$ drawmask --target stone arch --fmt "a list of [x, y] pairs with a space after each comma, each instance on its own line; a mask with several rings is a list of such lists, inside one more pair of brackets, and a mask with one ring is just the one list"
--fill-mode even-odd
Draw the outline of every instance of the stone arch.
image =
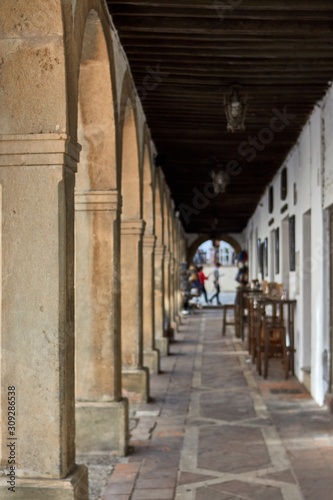
[[164, 245], [166, 246], [167, 250], [171, 251], [171, 244], [170, 223], [170, 201], [168, 189], [168, 188], [164, 179], [163, 182], [163, 208], [164, 230]]
[[121, 226], [121, 315], [122, 347], [122, 373], [123, 393], [133, 401], [140, 402], [146, 402], [149, 397], [149, 371], [143, 365], [143, 285], [142, 281], [143, 269], [143, 256], [142, 252], [145, 223], [142, 217], [142, 165], [140, 152], [139, 127], [136, 108], [132, 98], [133, 94], [133, 85], [127, 72], [124, 79], [119, 112], [121, 155], [121, 183], [122, 203]]
[[162, 356], [168, 354], [168, 340], [165, 336], [165, 305], [164, 300], [165, 292], [164, 288], [165, 278], [164, 264], [166, 251], [165, 252], [164, 227], [165, 221], [163, 211], [163, 175], [159, 166], [155, 171], [155, 232], [156, 238], [155, 261], [155, 288], [154, 292], [155, 300], [155, 344]]
[[138, 219], [142, 219], [142, 171], [139, 159], [139, 153], [137, 135], [137, 129], [135, 116], [131, 101], [127, 98], [123, 119], [122, 133], [121, 172], [122, 213], [122, 220]]
[[143, 344], [144, 366], [148, 367], [151, 373], [159, 373], [160, 367], [159, 351], [155, 349], [155, 247], [156, 243], [155, 228], [154, 183], [150, 145], [148, 129], [145, 127], [144, 134], [143, 157], [143, 219], [145, 222], [145, 231], [143, 239]]
[[161, 176], [160, 170], [158, 167], [155, 171], [155, 180], [154, 184], [155, 198], [155, 224], [156, 244], [160, 246], [164, 245], [164, 229], [163, 206], [163, 195], [161, 185]]
[[[87, 14], [83, 37], [79, 70], [78, 93], [78, 139], [82, 147], [80, 162], [78, 168], [75, 196], [75, 307], [76, 354], [77, 446], [80, 452], [91, 451], [88, 444], [93, 442], [95, 450], [99, 451], [101, 446], [110, 451], [125, 453], [124, 436], [126, 432], [125, 415], [121, 400], [121, 372], [119, 290], [120, 244], [120, 204], [119, 200], [116, 137], [116, 126], [113, 93], [108, 46], [101, 20], [97, 11], [93, 9]], [[115, 425], [110, 419], [115, 406], [119, 407], [117, 425], [124, 431], [112, 436], [107, 429]], [[104, 421], [105, 425], [91, 429], [89, 417], [96, 421]], [[102, 401], [105, 406], [101, 408]]]
[[172, 265], [171, 261], [172, 253], [172, 237], [171, 232], [170, 209], [170, 195], [165, 181], [164, 179], [163, 200], [163, 208], [164, 230], [164, 243], [165, 247], [164, 268], [164, 298], [165, 320], [165, 330], [167, 335], [170, 336], [171, 330], [171, 269]]
[[117, 188], [115, 133], [115, 125], [110, 65], [105, 37], [98, 14], [95, 10], [91, 10], [86, 21], [86, 27], [82, 45], [78, 90], [78, 140], [82, 147], [81, 157], [76, 182], [76, 190], [104, 190]]
[[[187, 259], [188, 265], [191, 265], [193, 261], [194, 256], [197, 250], [202, 243], [211, 239], [211, 236], [208, 234], [201, 234], [189, 247], [187, 253]], [[228, 243], [235, 249], [237, 255], [241, 250], [241, 247], [237, 240], [231, 236], [227, 234], [221, 234], [216, 237], [216, 238], [224, 241]]]
[[[68, 130], [71, 137], [76, 138], [78, 129], [78, 109], [77, 104], [79, 89], [79, 83], [78, 76], [80, 73], [80, 67], [83, 59], [82, 54], [85, 49], [84, 39], [87, 34], [87, 26], [90, 17], [94, 11], [99, 19], [99, 28], [102, 30], [108, 56], [109, 70], [111, 82], [116, 82], [116, 72], [113, 48], [112, 27], [110, 24], [110, 20], [103, 3], [98, 0], [81, 0], [75, 2], [74, 7], [72, 2], [63, 2], [63, 15], [66, 32], [67, 33], [65, 46], [66, 54], [66, 66], [67, 86], [70, 91], [71, 97], [68, 101]], [[117, 113], [117, 85], [113, 84], [111, 88], [112, 100], [114, 104], [114, 112]], [[116, 135], [118, 135], [118, 128], [116, 123]], [[117, 172], [119, 181], [119, 166]]]
[[153, 171], [152, 168], [151, 153], [149, 145], [149, 137], [147, 131], [145, 133], [145, 144], [143, 148], [143, 219], [146, 223], [145, 232], [146, 235], [151, 235], [155, 234], [155, 199]]

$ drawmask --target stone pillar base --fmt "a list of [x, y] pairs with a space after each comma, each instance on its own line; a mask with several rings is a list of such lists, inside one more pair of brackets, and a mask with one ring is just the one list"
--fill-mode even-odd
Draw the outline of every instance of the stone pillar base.
[[175, 332], [179, 331], [178, 330], [178, 325], [177, 318], [175, 318], [175, 320], [171, 322], [170, 328], [172, 332], [172, 338], [174, 338]]
[[0, 498], [3, 500], [77, 500], [89, 500], [88, 481], [88, 470], [86, 466], [82, 465], [77, 465], [71, 474], [69, 474], [66, 478], [62, 479], [17, 478], [16, 482], [15, 493], [9, 490], [10, 485], [6, 483], [7, 477], [2, 477], [0, 481]]
[[149, 370], [147, 367], [143, 367], [140, 369], [122, 369], [122, 382], [123, 396], [127, 398], [130, 403], [145, 403], [149, 401]]
[[148, 351], [144, 351], [143, 356], [144, 361], [144, 365], [149, 368], [149, 372], [155, 374], [161, 373], [160, 372], [160, 354], [158, 350], [154, 349], [155, 350]]
[[118, 402], [76, 402], [76, 448], [79, 453], [83, 453], [97, 451], [114, 452], [122, 456], [127, 455], [128, 439], [128, 402], [125, 398]]
[[167, 356], [169, 353], [169, 338], [167, 337], [157, 337], [159, 338], [155, 338], [155, 345], [158, 350], [159, 350], [160, 354], [160, 356]]

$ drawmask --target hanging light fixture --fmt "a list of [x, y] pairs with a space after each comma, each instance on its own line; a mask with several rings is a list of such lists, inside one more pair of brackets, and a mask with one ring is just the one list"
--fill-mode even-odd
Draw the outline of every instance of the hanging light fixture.
[[235, 84], [231, 86], [231, 95], [224, 95], [224, 105], [227, 121], [227, 131], [232, 132], [245, 131], [245, 126], [244, 124], [247, 106], [247, 96], [240, 97], [240, 86]]
[[212, 180], [215, 193], [225, 193], [227, 185], [229, 184], [230, 178], [229, 176], [225, 171], [221, 170], [217, 172], [213, 171], [209, 172], [212, 179]]

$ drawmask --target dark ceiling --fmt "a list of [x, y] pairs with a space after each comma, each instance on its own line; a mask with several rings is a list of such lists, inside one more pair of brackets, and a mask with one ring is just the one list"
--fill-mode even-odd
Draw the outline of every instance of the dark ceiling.
[[[121, 40], [127, 54], [133, 75], [166, 178], [186, 231], [202, 233], [223, 232], [239, 232], [244, 228], [266, 187], [292, 147], [316, 102], [323, 96], [333, 73], [333, 1], [329, 0], [129, 0], [118, 1], [109, 0], [108, 5]], [[224, 94], [229, 94], [232, 83], [241, 84], [241, 94], [247, 94], [248, 103], [245, 132], [228, 133], [224, 108]], [[230, 181], [225, 193], [212, 197], [207, 205], [201, 200], [203, 208], [199, 208], [193, 189], [202, 192], [211, 180], [210, 171], [227, 170], [228, 162], [235, 160], [241, 168], [231, 170]], [[284, 112], [284, 118], [271, 121], [273, 117]], [[253, 147], [245, 143], [257, 141]]]

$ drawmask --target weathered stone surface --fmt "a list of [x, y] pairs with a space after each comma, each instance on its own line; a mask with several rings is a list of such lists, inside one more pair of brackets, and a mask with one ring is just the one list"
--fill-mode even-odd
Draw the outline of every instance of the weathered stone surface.
[[156, 374], [160, 373], [160, 353], [158, 349], [153, 349], [155, 350], [145, 351], [143, 353], [143, 364], [149, 369], [149, 373]]
[[91, 451], [113, 451], [120, 455], [124, 455], [127, 453], [128, 439], [128, 403], [125, 398], [120, 401], [114, 402], [76, 403], [76, 446], [79, 453], [83, 453]]
[[20, 500], [89, 500], [88, 483], [88, 476], [87, 467], [83, 465], [78, 465], [73, 472], [64, 479], [34, 479], [22, 478], [17, 481], [15, 492], [9, 491], [7, 485], [3, 486], [3, 480], [0, 481], [0, 498], [3, 500], [11, 500], [14, 498]]
[[162, 245], [155, 247], [155, 346], [160, 352], [160, 356], [166, 356], [168, 352], [169, 339], [165, 337], [165, 319], [164, 286], [164, 259], [165, 247]]
[[169, 353], [169, 338], [167, 337], [157, 337], [155, 340], [155, 345], [158, 350], [159, 351], [161, 356], [167, 356]]
[[141, 402], [148, 402], [149, 398], [149, 370], [147, 367], [143, 367], [140, 369], [122, 369], [122, 382], [123, 392], [124, 396], [128, 398], [130, 402], [140, 403]]
[[[61, 498], [59, 491], [68, 490], [68, 498], [76, 499], [78, 488], [86, 489], [86, 468], [82, 468], [72, 477], [66, 478], [75, 467], [74, 374], [74, 182], [75, 168], [80, 148], [63, 134], [31, 134], [22, 136], [6, 136], [0, 142], [0, 176], [2, 203], [2, 323], [1, 384], [6, 388], [1, 395], [1, 412], [4, 416], [8, 411], [8, 388], [15, 392], [15, 435], [9, 436], [6, 418], [1, 419], [1, 464], [8, 467], [8, 437], [17, 438], [16, 461], [17, 481], [24, 482], [15, 495], [19, 498], [48, 498], [39, 493], [41, 484], [56, 491], [54, 498]], [[28, 153], [21, 152], [27, 146]]]
[[148, 367], [151, 373], [159, 373], [160, 367], [159, 352], [155, 348], [155, 316], [154, 293], [154, 252], [156, 237], [153, 235], [143, 237], [143, 351], [143, 364]]

